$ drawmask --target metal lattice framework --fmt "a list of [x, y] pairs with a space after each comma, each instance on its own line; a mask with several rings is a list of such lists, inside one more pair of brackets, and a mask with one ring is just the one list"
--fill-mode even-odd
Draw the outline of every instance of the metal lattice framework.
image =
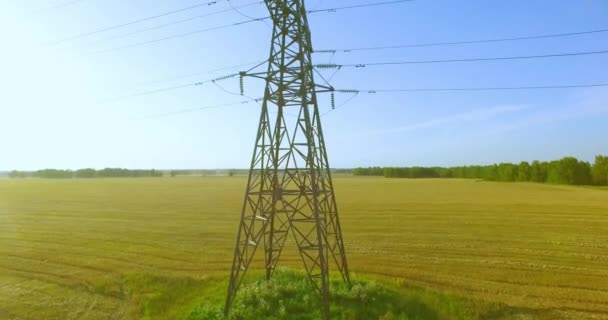
[[[270, 280], [277, 265], [288, 234], [293, 234], [306, 271], [314, 289], [318, 291], [323, 307], [322, 314], [325, 319], [329, 319], [329, 288], [328, 265], [332, 260], [346, 282], [350, 280], [334, 192], [321, 125], [311, 61], [311, 38], [304, 4], [304, 0], [265, 0], [274, 25], [267, 73], [253, 75], [264, 79], [266, 83], [261, 113], [237, 238], [225, 309], [227, 315], [230, 311], [234, 298], [259, 244], [263, 243], [265, 259], [266, 278]], [[296, 121], [287, 121], [283, 109], [297, 111]], [[271, 119], [269, 111], [276, 111], [276, 117]]]

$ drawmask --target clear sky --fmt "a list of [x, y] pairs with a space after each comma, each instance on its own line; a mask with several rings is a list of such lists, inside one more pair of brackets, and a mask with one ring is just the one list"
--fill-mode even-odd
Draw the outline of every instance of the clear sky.
[[[105, 167], [150, 168], [246, 168], [250, 160], [260, 107], [253, 103], [161, 116], [156, 115], [192, 108], [242, 101], [244, 97], [228, 94], [212, 84], [196, 86], [121, 99], [115, 98], [214, 78], [246, 67], [212, 72], [208, 70], [265, 60], [269, 50], [270, 29], [263, 21], [112, 51], [101, 51], [249, 19], [234, 10], [154, 30], [141, 31], [170, 22], [230, 8], [225, 1], [56, 44], [58, 40], [207, 1], [93, 0], [18, 0], [0, 2], [0, 93], [0, 170], [19, 169]], [[457, 165], [556, 159], [568, 155], [591, 161], [595, 154], [608, 154], [608, 87], [549, 90], [464, 92], [426, 92], [361, 94], [322, 118], [332, 167], [384, 165]], [[314, 49], [325, 49], [474, 40], [574, 32], [608, 28], [608, 1], [551, 0], [473, 1], [419, 0], [398, 4], [309, 15]], [[608, 54], [541, 59], [384, 66], [340, 70], [330, 81], [335, 88], [386, 89], [563, 85], [608, 83]], [[531, 55], [608, 50], [608, 32], [568, 37], [476, 44], [330, 54], [314, 53], [314, 63], [355, 63], [410, 60], [430, 60]], [[376, 2], [381, 0], [306, 0], [307, 9]], [[253, 97], [261, 96], [263, 84], [254, 79], [246, 79], [246, 93]], [[261, 4], [239, 10], [245, 15], [259, 18], [267, 14]], [[238, 92], [238, 77], [220, 83], [226, 90]], [[329, 110], [330, 96], [320, 97], [322, 112]], [[336, 96], [338, 106], [351, 97], [346, 93]], [[232, 0], [235, 7], [253, 0]], [[326, 70], [322, 72], [329, 77], [334, 70]]]

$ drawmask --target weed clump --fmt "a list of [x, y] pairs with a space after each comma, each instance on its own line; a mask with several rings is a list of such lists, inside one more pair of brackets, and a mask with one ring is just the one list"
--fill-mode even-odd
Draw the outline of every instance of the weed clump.
[[[321, 319], [319, 299], [305, 275], [291, 271], [282, 271], [276, 273], [271, 281], [260, 280], [241, 287], [235, 300], [229, 320], [267, 319], [272, 320], [306, 320]], [[349, 286], [341, 281], [331, 281], [331, 318], [349, 320], [402, 320], [425, 319], [438, 319], [437, 315], [429, 309], [419, 305], [411, 309], [412, 301], [405, 301], [398, 292], [372, 281], [358, 281]], [[224, 320], [222, 305], [203, 303], [196, 307], [188, 316], [187, 320]]]

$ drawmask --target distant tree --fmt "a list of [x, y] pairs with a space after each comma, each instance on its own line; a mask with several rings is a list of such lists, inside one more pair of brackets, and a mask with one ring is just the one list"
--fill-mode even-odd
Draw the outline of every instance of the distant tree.
[[45, 169], [44, 169], [43, 170], [39, 170], [34, 172], [33, 175], [34, 177], [52, 179], [68, 179], [73, 177], [73, 172], [70, 170]]
[[95, 178], [97, 173], [95, 169], [87, 168], [83, 169], [80, 169], [76, 171], [75, 170], [74, 176], [77, 178]]
[[163, 171], [153, 169], [151, 170], [150, 171], [150, 177], [163, 177], [164, 175]]
[[147, 170], [134, 170], [119, 168], [105, 168], [96, 172], [97, 176], [103, 178], [116, 178], [135, 177], [139, 178], [140, 177], [162, 177], [164, 172], [153, 169]]
[[589, 162], [583, 161], [579, 161], [577, 165], [574, 182], [575, 185], [588, 185], [592, 184], [591, 166]]
[[594, 164], [592, 168], [592, 180], [595, 185], [604, 185], [602, 186], [608, 185], [608, 156], [596, 155]]
[[591, 183], [591, 166], [586, 162], [580, 161], [573, 157], [565, 157], [557, 161], [549, 162], [548, 177], [547, 181], [551, 183], [574, 185], [583, 185]]
[[500, 163], [498, 166], [498, 181], [512, 182], [517, 180], [518, 174], [518, 166], [510, 163]]
[[467, 167], [464, 167], [463, 175], [464, 173], [464, 178], [470, 179], [474, 179], [481, 178], [482, 174], [481, 175], [482, 171], [481, 166], [466, 166]]
[[530, 181], [531, 173], [531, 168], [529, 163], [525, 161], [523, 161], [519, 164], [518, 169], [518, 177], [517, 181], [523, 182]]
[[557, 166], [558, 170], [558, 174], [560, 175], [560, 182], [566, 184], [574, 185], [577, 177], [578, 161], [575, 157], [565, 157], [560, 159]]
[[504, 163], [482, 166], [436, 167], [372, 167], [351, 169], [353, 174], [361, 176], [370, 175], [382, 175], [388, 178], [455, 178], [482, 179], [490, 181], [530, 181], [540, 183], [547, 183], [581, 185], [591, 184], [608, 185], [608, 157], [602, 156], [597, 156], [593, 168], [588, 162], [580, 161], [572, 157], [566, 157], [559, 160], [548, 162], [533, 161], [532, 164], [525, 161], [518, 164]]
[[529, 170], [530, 174], [530, 178], [529, 181], [540, 183], [543, 183], [547, 181], [547, 175], [546, 166], [544, 166], [541, 162], [537, 161], [533, 161], [531, 165]]
[[453, 177], [458, 178], [464, 178], [465, 176], [466, 168], [464, 167], [453, 167], [452, 169]]
[[409, 171], [409, 177], [412, 178], [438, 178], [439, 176], [439, 172], [432, 168], [420, 167], [411, 167]]
[[[383, 173], [384, 177], [389, 178], [390, 178], [394, 177], [393, 168], [387, 167], [385, 167], [383, 171]], [[353, 173], [354, 175], [354, 170]]]
[[359, 167], [352, 170], [352, 174], [356, 176], [383, 176], [384, 174], [384, 168], [380, 167], [369, 167], [365, 168]]
[[485, 166], [482, 171], [482, 179], [484, 179], [490, 181], [498, 181], [498, 165], [488, 165], [490, 166]]
[[593, 184], [608, 185], [608, 157], [602, 156], [597, 156], [593, 167], [588, 163], [572, 157], [566, 157], [559, 160], [548, 162], [533, 161], [532, 164], [525, 161], [518, 164], [504, 163], [482, 166], [436, 167], [372, 167], [352, 169], [352, 174], [362, 176], [369, 175], [382, 175], [388, 178], [455, 178], [482, 179], [490, 181], [528, 181], [540, 183], [547, 183], [581, 185]]
[[352, 172], [353, 175], [356, 176], [362, 176], [363, 174], [362, 175], [363, 171], [363, 168], [357, 167], [359, 168], [354, 168]]
[[451, 168], [447, 168], [437, 167], [434, 169], [440, 174], [438, 175], [442, 178], [452, 178], [453, 176], [453, 174]]
[[27, 173], [25, 172], [14, 170], [13, 170], [8, 173], [8, 177], [11, 178], [15, 179], [16, 178], [25, 178], [27, 177]]
[[[334, 168], [336, 169], [331, 169], [331, 172], [335, 174], [353, 174], [353, 169], [343, 168]], [[381, 173], [380, 175], [382, 175], [382, 170]], [[381, 170], [383, 169], [381, 168], [380, 168]]]

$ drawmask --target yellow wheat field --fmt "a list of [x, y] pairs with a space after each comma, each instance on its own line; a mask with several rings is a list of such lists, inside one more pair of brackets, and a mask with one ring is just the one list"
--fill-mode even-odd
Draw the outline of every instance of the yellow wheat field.
[[[229, 271], [246, 178], [241, 177], [50, 180], [0, 180], [0, 319], [130, 319], [170, 313], [167, 308], [197, 300], [205, 288], [203, 279], [210, 276], [224, 277]], [[350, 267], [355, 273], [398, 278], [409, 285], [446, 293], [480, 303], [497, 303], [516, 310], [526, 310], [532, 315], [550, 311], [550, 318], [577, 319], [608, 319], [608, 189], [517, 183], [497, 183], [468, 180], [426, 180], [338, 177], [334, 180]], [[281, 264], [297, 267], [300, 261], [293, 247], [287, 247]], [[137, 282], [138, 275], [154, 275], [159, 277], [153, 284]], [[174, 291], [168, 298], [155, 296], [163, 286]]]

